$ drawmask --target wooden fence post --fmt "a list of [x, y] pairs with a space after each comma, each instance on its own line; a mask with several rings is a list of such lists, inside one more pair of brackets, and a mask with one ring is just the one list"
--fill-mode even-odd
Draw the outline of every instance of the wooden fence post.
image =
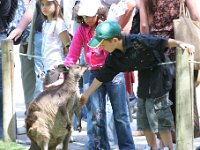
[[14, 88], [13, 89], [14, 79], [14, 65], [13, 52], [12, 54], [13, 48], [13, 41], [11, 40], [3, 40], [1, 41], [2, 51], [2, 75], [3, 99], [3, 139], [5, 142], [14, 141], [16, 140], [16, 125], [15, 112], [14, 108], [15, 108], [13, 100]]
[[189, 62], [189, 55], [185, 50], [184, 54], [182, 50], [183, 49], [177, 48], [176, 55], [176, 149], [179, 150], [193, 150], [193, 144], [194, 128], [193, 123], [194, 125], [193, 112], [193, 67], [190, 66], [193, 66]]

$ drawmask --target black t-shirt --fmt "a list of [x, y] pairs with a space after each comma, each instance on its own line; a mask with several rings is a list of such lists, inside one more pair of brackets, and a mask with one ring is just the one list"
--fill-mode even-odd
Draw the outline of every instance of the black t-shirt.
[[[104, 65], [101, 69], [96, 77], [99, 81], [103, 82], [107, 82], [113, 80], [114, 76], [121, 72], [124, 72], [138, 70], [139, 72], [139, 76], [138, 96], [143, 98], [150, 97], [154, 98], [166, 93], [171, 87], [171, 79], [169, 70], [168, 66], [158, 66], [159, 63], [165, 62], [166, 55], [164, 54], [166, 49], [167, 39], [165, 38], [156, 37], [151, 35], [142, 35], [132, 34], [123, 37], [123, 44], [125, 49], [125, 53], [124, 53], [117, 49], [113, 52], [108, 54], [106, 61]], [[140, 73], [140, 72], [144, 72], [144, 74]], [[157, 81], [160, 84], [156, 84]]]
[[0, 0], [0, 31], [5, 31], [3, 30], [7, 29], [8, 25], [8, 19], [11, 8], [11, 0]]
[[14, 18], [16, 10], [18, 6], [18, 0], [0, 0], [0, 30], [1, 32], [7, 29], [9, 24]]
[[1, 18], [3, 16], [8, 16], [11, 6], [11, 0], [0, 0], [0, 12], [1, 16], [0, 14]]
[[164, 54], [165, 49], [167, 40], [164, 38], [159, 38], [154, 36], [148, 35], [143, 35], [131, 34], [133, 35], [124, 36], [123, 39], [123, 44], [125, 49], [125, 53], [124, 53], [117, 49], [111, 53], [109, 53], [106, 59], [105, 65], [102, 68], [100, 72], [97, 77], [98, 80], [102, 82], [107, 82], [113, 79], [115, 75], [119, 73], [120, 72], [126, 72], [130, 71], [139, 70], [150, 68], [156, 65], [161, 62], [162, 62], [162, 58]]

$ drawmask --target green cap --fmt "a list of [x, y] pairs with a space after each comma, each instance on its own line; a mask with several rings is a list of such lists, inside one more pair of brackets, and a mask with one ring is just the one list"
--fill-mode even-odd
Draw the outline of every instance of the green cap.
[[121, 36], [121, 30], [120, 26], [117, 22], [113, 21], [105, 21], [101, 23], [100, 23], [96, 28], [94, 37], [88, 42], [88, 46], [92, 48], [96, 48], [97, 47], [102, 43], [104, 39], [110, 39], [112, 38]]

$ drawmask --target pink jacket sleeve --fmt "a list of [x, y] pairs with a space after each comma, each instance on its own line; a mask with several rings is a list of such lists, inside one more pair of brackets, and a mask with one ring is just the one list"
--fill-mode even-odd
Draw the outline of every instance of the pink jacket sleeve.
[[76, 64], [76, 63], [78, 60], [80, 56], [81, 51], [83, 44], [83, 39], [81, 31], [81, 28], [79, 27], [73, 37], [72, 42], [70, 46], [68, 54], [65, 59], [65, 63], [64, 61], [65, 66], [70, 66], [74, 64]]

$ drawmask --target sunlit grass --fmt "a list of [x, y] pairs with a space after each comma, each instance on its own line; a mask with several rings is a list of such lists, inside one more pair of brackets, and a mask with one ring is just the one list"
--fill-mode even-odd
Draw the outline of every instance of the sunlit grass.
[[29, 150], [27, 148], [21, 145], [14, 142], [3, 142], [1, 139], [0, 141], [0, 150]]

